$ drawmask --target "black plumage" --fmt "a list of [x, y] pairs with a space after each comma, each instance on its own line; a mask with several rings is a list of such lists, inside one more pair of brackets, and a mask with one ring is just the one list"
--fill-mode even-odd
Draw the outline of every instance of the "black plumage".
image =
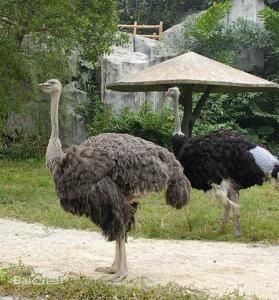
[[219, 199], [223, 202], [225, 209], [221, 231], [225, 231], [230, 209], [232, 206], [234, 218], [234, 232], [236, 236], [240, 236], [239, 209], [238, 211], [239, 194], [239, 190], [243, 189], [256, 185], [262, 185], [266, 177], [270, 176], [275, 187], [279, 190], [279, 180], [278, 176], [279, 168], [279, 161], [271, 153], [252, 142], [242, 135], [228, 130], [222, 130], [198, 137], [194, 138], [186, 138], [181, 131], [180, 121], [178, 107], [180, 93], [178, 87], [168, 89], [165, 95], [173, 98], [173, 103], [175, 122], [175, 132], [172, 138], [172, 145], [174, 154], [184, 168], [184, 173], [191, 182], [192, 187], [203, 191]]
[[264, 173], [255, 162], [253, 155], [248, 151], [256, 147], [256, 145], [243, 136], [234, 132], [222, 130], [195, 138], [187, 138], [181, 135], [174, 135], [172, 139], [173, 150], [176, 157], [184, 167], [184, 173], [190, 181], [193, 188], [207, 191], [212, 188], [212, 183], [220, 185], [223, 179], [228, 179], [233, 182], [236, 189], [244, 189], [256, 185], [262, 185], [265, 177]]

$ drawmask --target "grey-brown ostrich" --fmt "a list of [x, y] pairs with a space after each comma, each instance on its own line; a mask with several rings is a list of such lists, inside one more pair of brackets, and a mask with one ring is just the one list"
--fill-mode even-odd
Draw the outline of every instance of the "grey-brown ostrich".
[[73, 146], [63, 153], [59, 139], [58, 116], [58, 106], [62, 86], [58, 80], [52, 79], [39, 85], [42, 91], [51, 96], [51, 122], [52, 130], [46, 153], [46, 162], [52, 173], [56, 190], [60, 199], [60, 203], [64, 210], [79, 216], [84, 215], [90, 218], [95, 224], [99, 226], [108, 241], [116, 241], [115, 257], [112, 266], [103, 268], [97, 268], [96, 271], [112, 274], [103, 278], [107, 280], [120, 281], [128, 275], [125, 246], [126, 235], [132, 225], [137, 206], [138, 197], [146, 193], [166, 189], [166, 203], [176, 208], [181, 208], [187, 204], [189, 199], [190, 184], [183, 173], [183, 169], [172, 153], [163, 148], [145, 140], [126, 134], [101, 134], [90, 138], [79, 146]]
[[239, 190], [247, 188], [256, 185], [262, 185], [264, 181], [265, 177], [269, 177], [275, 188], [279, 190], [279, 161], [267, 150], [257, 145], [238, 133], [222, 130], [205, 135], [193, 138], [189, 138], [185, 137], [181, 130], [178, 108], [179, 97], [180, 93], [178, 87], [168, 89], [165, 95], [173, 98], [175, 122], [175, 131], [172, 140], [173, 151], [176, 157], [180, 162], [184, 168], [184, 173], [190, 181], [193, 188], [199, 189], [205, 191], [209, 195], [222, 201], [224, 205], [224, 213], [221, 228], [221, 232], [225, 231], [230, 211], [232, 207], [234, 224], [234, 236], [241, 236], [239, 216]]

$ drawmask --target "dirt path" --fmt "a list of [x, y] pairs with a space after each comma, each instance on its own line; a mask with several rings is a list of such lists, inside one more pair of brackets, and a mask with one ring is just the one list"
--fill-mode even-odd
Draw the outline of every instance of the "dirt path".
[[[138, 239], [130, 239], [127, 248], [130, 272], [129, 279], [144, 277], [148, 284], [175, 282], [180, 285], [190, 286], [200, 289], [207, 289], [214, 294], [216, 293], [223, 294], [237, 289], [248, 295], [255, 295], [268, 299], [279, 299], [279, 246], [255, 246], [236, 243], [189, 241]], [[93, 270], [98, 266], [106, 266], [111, 264], [113, 258], [114, 244], [105, 242], [100, 233], [75, 230], [67, 230], [45, 227], [38, 224], [32, 224], [4, 219], [0, 219], [0, 263], [16, 263], [20, 261], [24, 264], [32, 266], [36, 271], [48, 277], [53, 278], [75, 273], [97, 278], [101, 275]]]

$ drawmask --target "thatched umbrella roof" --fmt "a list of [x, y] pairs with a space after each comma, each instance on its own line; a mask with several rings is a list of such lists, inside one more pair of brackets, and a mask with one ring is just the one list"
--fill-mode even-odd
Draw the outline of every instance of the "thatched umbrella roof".
[[181, 55], [143, 70], [135, 74], [130, 74], [126, 77], [118, 81], [107, 84], [106, 88], [117, 91], [137, 92], [148, 91], [160, 91], [165, 90], [171, 86], [193, 86], [193, 92], [204, 92], [208, 86], [211, 86], [210, 93], [226, 93], [252, 91], [279, 91], [279, 85], [269, 81], [229, 66], [192, 52]]
[[[181, 102], [184, 106], [184, 114], [182, 124], [182, 130], [187, 137], [191, 137], [193, 126], [201, 111], [210, 93], [219, 93], [248, 92], [257, 91], [262, 92], [275, 91], [279, 92], [279, 85], [277, 84], [239, 70], [192, 52], [181, 55], [141, 71], [135, 74], [129, 74], [126, 78], [107, 84], [107, 88], [112, 90], [126, 92], [159, 91], [163, 91], [172, 86], [178, 86], [181, 93]], [[193, 99], [192, 94], [195, 92], [204, 92], [202, 96], [193, 110]]]

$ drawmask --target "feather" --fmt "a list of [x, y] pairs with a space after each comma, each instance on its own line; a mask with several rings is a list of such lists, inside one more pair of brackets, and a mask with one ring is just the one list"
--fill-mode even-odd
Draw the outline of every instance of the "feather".
[[134, 202], [138, 201], [137, 196], [152, 192], [156, 192], [166, 189], [166, 203], [179, 209], [188, 203], [190, 195], [190, 183], [183, 173], [183, 169], [172, 153], [161, 147], [139, 138], [124, 134], [102, 134], [89, 139], [79, 146], [73, 146], [66, 151], [63, 157], [56, 165], [53, 173], [56, 190], [59, 196], [61, 205], [66, 211], [76, 215], [85, 215], [100, 227], [108, 240], [113, 240], [129, 231], [134, 220], [135, 208]]

